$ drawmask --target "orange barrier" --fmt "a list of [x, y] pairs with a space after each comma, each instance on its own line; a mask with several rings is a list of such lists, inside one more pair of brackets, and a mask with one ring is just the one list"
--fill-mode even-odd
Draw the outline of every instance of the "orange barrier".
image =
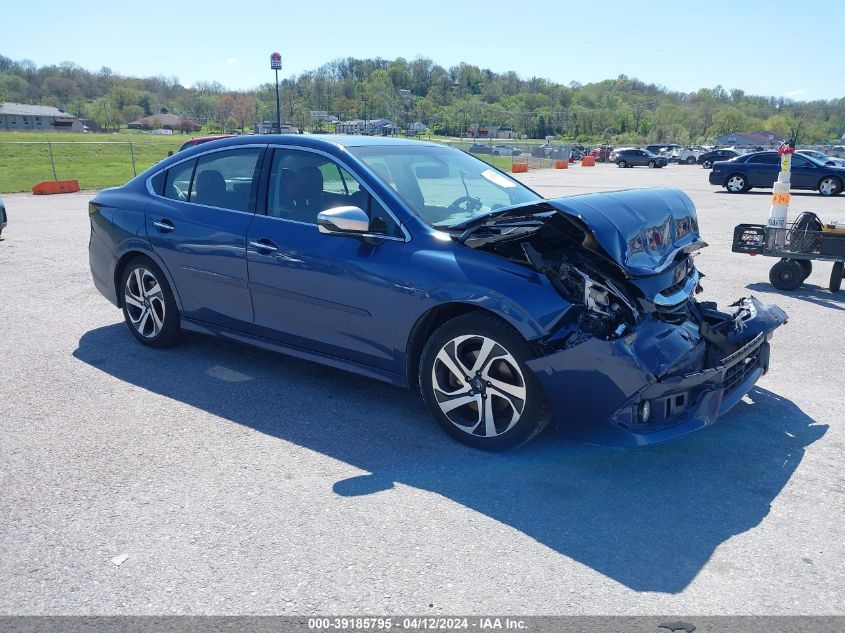
[[568, 169], [568, 162], [563, 160], [557, 160], [555, 164], [555, 169]]
[[528, 167], [527, 163], [513, 163], [512, 166], [512, 173], [524, 173], [528, 171]]
[[78, 180], [67, 180], [65, 181], [47, 181], [36, 184], [32, 189], [33, 194], [41, 195], [76, 192], [80, 191]]
[[585, 167], [590, 166], [595, 166], [596, 164], [595, 157], [591, 156], [584, 156], [581, 161], [581, 165]]

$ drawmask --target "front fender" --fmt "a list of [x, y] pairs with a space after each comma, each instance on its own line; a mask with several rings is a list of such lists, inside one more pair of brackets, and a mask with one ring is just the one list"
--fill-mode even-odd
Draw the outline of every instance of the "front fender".
[[[462, 283], [460, 284], [449, 284], [433, 288], [425, 293], [424, 298], [435, 306], [452, 303], [461, 303], [479, 307], [497, 315], [512, 326], [527, 340], [534, 340], [548, 335], [551, 323], [546, 318], [542, 321], [538, 319], [528, 310], [509, 297], [485, 287]], [[556, 312], [565, 312], [565, 306]]]

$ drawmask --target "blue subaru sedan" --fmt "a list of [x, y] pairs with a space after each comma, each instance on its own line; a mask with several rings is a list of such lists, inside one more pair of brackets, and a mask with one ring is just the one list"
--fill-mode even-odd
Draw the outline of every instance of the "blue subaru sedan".
[[466, 153], [436, 144], [390, 138], [274, 135], [234, 137], [204, 144], [166, 159], [119, 188], [102, 191], [90, 202], [90, 264], [96, 288], [122, 311], [129, 330], [138, 341], [153, 348], [173, 345], [183, 329], [245, 343], [348, 370], [403, 387], [418, 388], [434, 419], [448, 434], [474, 447], [498, 451], [523, 444], [550, 425], [572, 437], [619, 446], [647, 445], [679, 436], [714, 422], [743, 396], [768, 368], [770, 336], [787, 319], [782, 310], [746, 297], [724, 310], [696, 299], [700, 277], [691, 257], [703, 246], [692, 201], [682, 192], [670, 189], [636, 190], [547, 200], [504, 173]]

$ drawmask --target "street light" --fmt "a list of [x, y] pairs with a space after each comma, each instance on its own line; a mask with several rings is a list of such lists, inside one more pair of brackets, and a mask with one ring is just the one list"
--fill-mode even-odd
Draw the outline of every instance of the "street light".
[[364, 115], [364, 119], [363, 134], [367, 134], [367, 105], [369, 100], [366, 95], [362, 95], [361, 99]]
[[271, 54], [271, 67], [275, 72], [276, 109], [276, 132], [281, 134], [280, 98], [279, 91], [278, 72], [282, 67], [282, 61], [280, 53], [276, 52]]

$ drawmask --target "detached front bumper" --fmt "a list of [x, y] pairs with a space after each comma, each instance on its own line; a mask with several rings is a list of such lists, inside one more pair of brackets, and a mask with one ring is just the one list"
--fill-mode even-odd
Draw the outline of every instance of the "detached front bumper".
[[778, 306], [767, 306], [751, 298], [740, 301], [730, 338], [736, 349], [713, 362], [714, 344], [706, 339], [691, 322], [675, 325], [649, 318], [628, 336], [609, 341], [592, 338], [527, 362], [543, 386], [551, 402], [558, 430], [563, 435], [589, 442], [613, 446], [644, 446], [679, 437], [713, 423], [739, 401], [769, 368], [769, 340], [773, 331], [788, 320], [786, 315]]

